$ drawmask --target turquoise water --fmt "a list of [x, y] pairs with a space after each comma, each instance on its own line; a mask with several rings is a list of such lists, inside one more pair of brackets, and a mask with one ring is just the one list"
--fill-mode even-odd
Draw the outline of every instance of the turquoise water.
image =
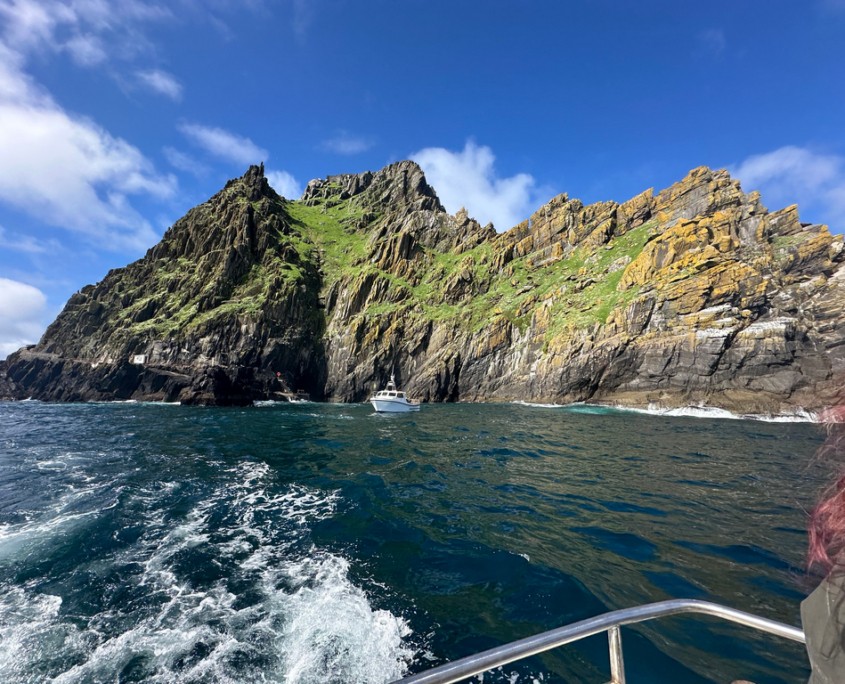
[[[798, 604], [810, 588], [802, 572], [805, 514], [824, 478], [818, 467], [808, 465], [823, 436], [815, 425], [654, 416], [580, 408], [569, 409], [506, 405], [427, 405], [416, 415], [381, 416], [364, 405], [272, 405], [239, 410], [136, 404], [52, 405], [28, 402], [0, 405], [0, 682], [192, 682], [382, 683], [498, 644], [614, 609], [680, 596], [711, 600], [798, 625]], [[622, 630], [629, 681], [668, 684], [752, 680], [758, 684], [800, 682], [809, 675], [802, 646], [703, 617], [677, 617]], [[608, 678], [606, 637], [598, 636], [486, 675], [483, 682], [605, 682]]]

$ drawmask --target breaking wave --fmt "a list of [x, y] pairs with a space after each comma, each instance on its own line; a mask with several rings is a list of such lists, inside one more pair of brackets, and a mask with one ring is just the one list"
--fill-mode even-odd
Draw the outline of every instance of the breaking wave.
[[625, 406], [581, 403], [560, 404], [519, 401], [514, 401], [513, 404], [535, 408], [562, 409], [570, 412], [606, 414], [618, 412], [631, 412], [652, 415], [672, 417], [689, 417], [711, 419], [752, 420], [768, 422], [795, 423], [813, 423], [818, 422], [818, 417], [815, 413], [799, 409], [789, 413], [773, 415], [761, 414], [737, 414], [717, 407], [699, 406], [692, 406], [669, 408], [652, 405], [646, 408], [629, 407]]
[[672, 408], [665, 408], [654, 405], [645, 409], [622, 407], [613, 407], [621, 411], [629, 411], [654, 415], [677, 417], [688, 417], [712, 419], [747, 420], [752, 420], [768, 422], [817, 422], [817, 416], [813, 413], [798, 409], [793, 412], [778, 415], [758, 414], [737, 414], [720, 408], [704, 406], [691, 406]]

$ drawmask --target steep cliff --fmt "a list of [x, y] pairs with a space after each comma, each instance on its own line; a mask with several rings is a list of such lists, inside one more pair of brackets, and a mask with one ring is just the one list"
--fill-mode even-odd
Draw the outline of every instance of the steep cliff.
[[201, 403], [247, 403], [254, 396], [285, 388], [273, 373], [284, 372], [282, 379], [320, 394], [326, 377], [322, 346], [323, 318], [318, 304], [321, 278], [310, 248], [286, 218], [284, 202], [269, 186], [260, 167], [251, 167], [243, 178], [230, 181], [223, 190], [179, 220], [141, 260], [108, 273], [99, 284], [87, 286], [74, 295], [34, 349], [23, 350], [8, 360], [7, 374], [25, 394], [60, 401], [140, 398]]
[[622, 204], [604, 202], [588, 206], [560, 194], [519, 225], [500, 235], [461, 213], [448, 215], [417, 165], [403, 161], [376, 172], [311, 181], [300, 201], [282, 199], [268, 186], [261, 167], [254, 167], [176, 223], [144, 258], [77, 292], [37, 346], [13, 354], [6, 363], [7, 394], [55, 400], [142, 398], [218, 404], [245, 403], [284, 390], [304, 389], [316, 398], [359, 402], [394, 369], [410, 394], [429, 401], [599, 401], [641, 406], [705, 404], [740, 412], [779, 413], [800, 408], [817, 409], [830, 402], [845, 364], [845, 257], [841, 239], [823, 226], [801, 224], [795, 206], [769, 214], [756, 193], [745, 194], [726, 172], [700, 168], [656, 195], [649, 190]]

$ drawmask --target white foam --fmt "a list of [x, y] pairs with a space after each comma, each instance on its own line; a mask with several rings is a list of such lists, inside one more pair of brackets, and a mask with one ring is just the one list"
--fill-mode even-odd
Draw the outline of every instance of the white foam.
[[128, 399], [126, 400], [104, 400], [96, 401], [94, 400], [83, 402], [88, 404], [123, 405], [156, 406], [181, 406], [181, 401], [158, 401], [142, 400]]
[[[401, 678], [414, 656], [414, 650], [402, 641], [412, 633], [407, 622], [385, 610], [373, 610], [365, 593], [348, 580], [348, 561], [334, 554], [319, 554], [282, 565], [281, 571], [294, 588], [292, 593], [276, 593], [275, 600], [281, 603], [285, 621], [278, 641], [285, 681], [291, 684], [319, 684], [330, 681], [356, 682], [362, 684], [374, 684]], [[277, 581], [274, 570], [265, 576], [271, 587]]]
[[657, 405], [653, 405], [646, 409], [620, 406], [612, 407], [618, 410], [654, 415], [673, 417], [686, 417], [735, 420], [752, 420], [768, 422], [818, 422], [816, 414], [798, 408], [794, 412], [776, 415], [758, 414], [738, 414], [719, 408], [702, 405], [671, 408], [665, 408]]
[[797, 409], [796, 411], [790, 414], [786, 414], [771, 416], [757, 416], [756, 419], [767, 422], [807, 422], [816, 423], [821, 421], [818, 414], [801, 409]]
[[[335, 515], [340, 498], [337, 492], [322, 492], [297, 484], [273, 488], [274, 472], [266, 463], [245, 462], [222, 468], [221, 483], [202, 496], [194, 507], [174, 522], [172, 497], [183, 495], [177, 483], [157, 483], [130, 494], [144, 515], [144, 534], [136, 543], [116, 554], [115, 564], [133, 573], [125, 579], [146, 596], [130, 613], [121, 606], [94, 616], [80, 627], [60, 613], [61, 599], [14, 588], [15, 605], [0, 601], [0, 633], [4, 654], [0, 656], [0, 680], [5, 684], [29, 684], [33, 672], [43, 671], [47, 659], [73, 664], [51, 673], [51, 684], [78, 684], [95, 681], [118, 681], [125, 668], [139, 668], [148, 684], [252, 683], [275, 681], [297, 684], [338, 681], [372, 684], [402, 677], [416, 652], [406, 641], [411, 632], [405, 619], [372, 607], [368, 593], [349, 579], [349, 560], [305, 543], [312, 523]], [[210, 552], [204, 555], [235, 569], [235, 576], [195, 586], [183, 566], [186, 555], [199, 546]], [[18, 655], [38, 641], [49, 644], [50, 652], [42, 649], [23, 658]], [[231, 584], [250, 587], [247, 601], [229, 589]]]
[[530, 402], [522, 400], [510, 402], [517, 405], [529, 407], [540, 408], [563, 408], [569, 405], [566, 404], [546, 403]]
[[57, 618], [62, 602], [61, 597], [45, 594], [31, 594], [22, 588], [3, 586], [0, 594], [0, 680], [6, 684], [15, 684], [19, 682], [34, 682], [33, 673], [38, 664], [53, 658], [58, 654], [79, 653], [84, 647], [79, 631], [72, 625], [63, 623]]
[[613, 406], [594, 404], [590, 404], [582, 402], [575, 402], [562, 404], [550, 403], [541, 403], [521, 401], [515, 401], [511, 404], [534, 408], [549, 409], [557, 409], [568, 410], [572, 412], [583, 413], [605, 414], [614, 412], [623, 409]]
[[39, 470], [49, 472], [56, 472], [68, 470], [68, 464], [59, 460], [47, 460], [45, 461], [40, 461], [36, 463], [36, 468]]
[[[104, 509], [115, 505], [117, 491], [113, 497], [111, 505], [96, 509], [97, 495], [102, 487], [94, 486], [79, 488], [70, 485], [64, 494], [46, 510], [29, 512], [22, 523], [0, 525], [0, 565], [20, 557], [30, 555], [39, 550], [52, 549], [52, 542], [56, 537], [76, 534], [79, 527], [90, 523]], [[77, 510], [89, 506], [89, 510]]]
[[[520, 673], [512, 671], [508, 673], [504, 673], [504, 668], [500, 667], [491, 671], [497, 674], [497, 681], [501, 681], [501, 677], [507, 677], [508, 684], [519, 684], [522, 680]], [[542, 673], [535, 675], [526, 675], [525, 684], [543, 684], [545, 681], [545, 675]], [[479, 684], [483, 684], [485, 680], [485, 672], [476, 676], [476, 680]]]
[[288, 400], [253, 400], [253, 406], [258, 407], [263, 407], [282, 406], [292, 404], [303, 404], [316, 403], [311, 401], [311, 400], [292, 398]]
[[[341, 413], [336, 415], [312, 413], [303, 414], [303, 415], [314, 418], [318, 418], [322, 420], [353, 420], [356, 418], [353, 416]], [[330, 406], [328, 403], [326, 406]], [[380, 413], [375, 415], [381, 415]]]
[[[384, 610], [372, 610], [365, 592], [348, 580], [348, 562], [337, 555], [316, 552], [315, 556], [264, 568], [258, 587], [264, 599], [248, 607], [237, 608], [237, 598], [220, 583], [208, 591], [192, 591], [174, 583], [170, 588], [170, 600], [135, 626], [90, 648], [83, 660], [54, 679], [52, 684], [74, 684], [92, 681], [115, 681], [118, 674], [136, 659], [143, 658], [148, 682], [250, 682], [283, 681], [289, 684], [321, 684], [328, 681], [374, 684], [402, 677], [415, 652], [402, 641], [411, 633], [406, 622]], [[204, 655], [185, 666], [185, 660], [202, 647]], [[105, 616], [101, 621], [110, 622], [114, 616]]]
[[693, 405], [682, 407], [668, 408], [653, 404], [646, 408], [617, 405], [593, 404], [578, 402], [568, 404], [540, 403], [521, 401], [514, 401], [513, 404], [536, 408], [572, 409], [585, 413], [589, 413], [590, 409], [604, 413], [610, 411], [629, 412], [668, 417], [685, 417], [738, 420], [754, 420], [768, 422], [818, 422], [818, 415], [800, 408], [788, 413], [780, 414], [737, 414], [720, 408], [703, 405]]
[[720, 408], [701, 405], [702, 406], [690, 406], [670, 408], [664, 408], [656, 406], [651, 407], [641, 412], [664, 416], [690, 417], [720, 419], [742, 419], [742, 416]]

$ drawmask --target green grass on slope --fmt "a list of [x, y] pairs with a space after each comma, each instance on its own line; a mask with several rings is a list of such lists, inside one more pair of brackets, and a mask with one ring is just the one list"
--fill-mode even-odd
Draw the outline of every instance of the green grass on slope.
[[365, 258], [367, 237], [365, 233], [357, 229], [356, 225], [365, 218], [365, 211], [348, 200], [331, 206], [327, 203], [311, 206], [297, 201], [285, 203], [285, 208], [292, 221], [293, 226], [301, 235], [318, 249], [326, 286], [343, 277], [354, 276]]
[[[651, 225], [646, 224], [612, 240], [609, 245], [592, 250], [583, 247], [574, 249], [567, 257], [540, 267], [532, 267], [529, 256], [514, 260], [501, 272], [490, 278], [489, 288], [455, 313], [464, 319], [473, 331], [482, 328], [494, 313], [499, 313], [521, 329], [528, 326], [534, 310], [545, 298], [553, 298], [551, 335], [557, 334], [568, 328], [584, 328], [597, 322], [604, 323], [613, 309], [629, 302], [637, 295], [636, 291], [617, 292], [616, 288], [624, 271], [624, 266], [608, 274], [610, 266], [621, 259], [632, 260], [641, 252], [649, 236]], [[489, 260], [475, 261], [475, 271], [481, 280], [489, 277]]]
[[616, 262], [627, 264], [636, 259], [649, 239], [654, 222], [649, 222], [614, 239], [605, 247], [599, 248], [590, 255], [583, 247], [572, 252], [576, 262], [582, 264], [576, 277], [567, 279], [558, 290], [551, 310], [551, 323], [546, 335], [547, 341], [569, 329], [582, 329], [593, 325], [606, 323], [613, 310], [625, 307], [635, 299], [640, 290], [633, 287], [621, 292], [617, 288], [624, 272], [625, 265], [608, 274], [608, 269]]
[[[378, 219], [352, 200], [324, 201], [311, 206], [295, 200], [283, 203], [293, 231], [278, 236], [282, 250], [268, 255], [237, 283], [233, 283], [226, 299], [212, 309], [198, 314], [200, 303], [217, 285], [215, 262], [219, 255], [205, 254], [197, 265], [184, 258], [164, 260], [144, 289], [145, 296], [121, 311], [126, 333], [162, 338], [199, 327], [222, 316], [257, 317], [270, 301], [302, 282], [305, 267], [319, 266], [326, 289], [340, 279], [354, 279], [371, 270], [390, 282], [391, 289], [398, 290], [396, 301], [371, 303], [360, 315], [376, 317], [400, 315], [438, 321], [452, 321], [468, 331], [479, 331], [497, 314], [525, 330], [536, 308], [548, 299], [552, 300], [552, 321], [547, 334], [547, 340], [569, 329], [578, 329], [605, 322], [613, 309], [627, 304], [639, 293], [635, 288], [621, 293], [616, 290], [624, 269], [622, 259], [633, 261], [645, 245], [653, 224], [645, 224], [596, 249], [576, 248], [567, 257], [540, 267], [531, 266], [530, 256], [514, 260], [497, 273], [493, 266], [495, 255], [490, 243], [484, 243], [460, 254], [427, 250], [420, 277], [412, 282], [377, 268], [367, 260], [367, 244], [370, 234], [364, 227]], [[154, 299], [158, 315], [140, 323], [130, 320]], [[449, 287], [466, 288], [458, 303], [448, 303], [446, 297]], [[283, 258], [285, 246], [296, 251], [296, 258]], [[617, 266], [613, 273], [607, 272], [615, 261]], [[194, 293], [189, 299], [184, 292]]]
[[[453, 321], [462, 328], [475, 332], [481, 330], [495, 314], [503, 316], [521, 329], [528, 327], [534, 311], [547, 297], [552, 299], [552, 322], [546, 337], [552, 337], [570, 329], [578, 329], [605, 322], [616, 307], [625, 306], [640, 292], [635, 287], [620, 293], [616, 289], [628, 262], [636, 258], [648, 240], [653, 223], [648, 223], [615, 238], [607, 245], [591, 250], [583, 247], [573, 250], [566, 258], [538, 267], [531, 266], [530, 256], [514, 260], [498, 273], [493, 270], [494, 255], [492, 245], [485, 243], [463, 253], [426, 251], [427, 263], [421, 281], [417, 285], [367, 264], [364, 269], [376, 271], [394, 287], [405, 290], [405, 297], [397, 302], [381, 302], [369, 305], [361, 314], [366, 316], [403, 315], [412, 318], [417, 316], [436, 321]], [[455, 303], [447, 303], [447, 289], [458, 280], [461, 274], [471, 278], [467, 288], [476, 293]], [[348, 273], [362, 274], [360, 266], [348, 260], [344, 267]], [[611, 273], [607, 272], [616, 261], [616, 269]]]
[[[299, 202], [286, 202], [284, 208], [291, 220], [292, 233], [278, 235], [279, 250], [262, 254], [262, 262], [253, 265], [248, 273], [236, 282], [228, 283], [229, 294], [216, 306], [200, 313], [200, 303], [221, 287], [221, 254], [205, 253], [196, 263], [184, 257], [160, 259], [153, 274], [137, 286], [135, 293], [129, 292], [130, 305], [121, 309], [116, 325], [119, 337], [140, 336], [156, 339], [164, 339], [200, 328], [216, 319], [230, 317], [257, 318], [271, 301], [288, 295], [291, 289], [301, 284], [309, 266], [319, 267], [325, 275], [327, 285], [342, 277], [356, 275], [366, 257], [366, 235], [355, 228], [365, 217], [364, 210], [350, 202], [309, 206]], [[152, 302], [157, 315], [144, 321], [132, 320]], [[261, 211], [260, 203], [253, 202], [253, 209]], [[290, 259], [291, 248], [297, 253]], [[236, 198], [241, 203], [246, 203], [245, 198]]]
[[[285, 297], [303, 281], [305, 268], [314, 257], [312, 245], [298, 235], [280, 235], [278, 237], [279, 250], [265, 252], [261, 262], [253, 264], [247, 273], [234, 282], [224, 283], [220, 252], [207, 252], [195, 262], [185, 257], [160, 259], [150, 277], [138, 284], [136, 293], [128, 292], [131, 303], [120, 310], [117, 322], [118, 337], [141, 336], [156, 339], [164, 339], [195, 330], [218, 318], [234, 316], [240, 318], [253, 319], [258, 318], [268, 303]], [[200, 312], [201, 304], [221, 289], [228, 292], [220, 303], [210, 309]], [[156, 316], [142, 321], [132, 320], [152, 302]], [[291, 247], [296, 253], [296, 258], [285, 257]]]

